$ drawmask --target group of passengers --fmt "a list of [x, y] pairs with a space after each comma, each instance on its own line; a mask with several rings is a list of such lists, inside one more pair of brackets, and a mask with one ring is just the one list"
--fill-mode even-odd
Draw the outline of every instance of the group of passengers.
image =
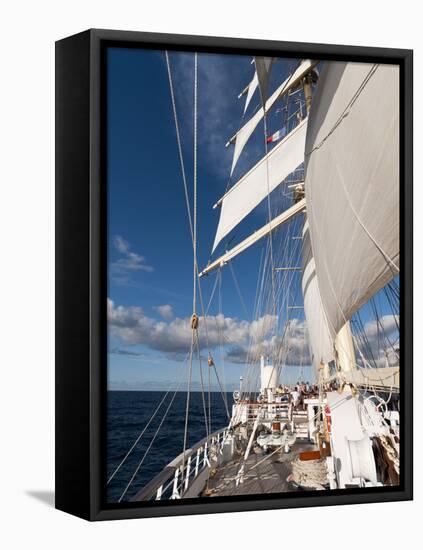
[[277, 388], [276, 395], [281, 398], [281, 401], [288, 401], [292, 406], [294, 410], [305, 410], [305, 405], [304, 401], [305, 399], [314, 397], [318, 395], [318, 385], [310, 385], [309, 382], [299, 381], [295, 386], [281, 385]]

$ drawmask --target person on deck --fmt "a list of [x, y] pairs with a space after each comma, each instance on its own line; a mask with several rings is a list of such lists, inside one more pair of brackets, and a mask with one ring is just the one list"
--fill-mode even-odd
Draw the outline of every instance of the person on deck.
[[291, 396], [291, 402], [294, 410], [298, 410], [298, 408], [301, 402], [301, 394], [298, 390], [299, 386], [298, 386], [293, 389], [290, 394]]

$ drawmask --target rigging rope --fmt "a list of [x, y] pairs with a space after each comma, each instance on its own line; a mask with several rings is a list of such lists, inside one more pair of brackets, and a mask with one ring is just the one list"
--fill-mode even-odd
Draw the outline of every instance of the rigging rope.
[[266, 170], [267, 196], [268, 221], [269, 225], [269, 231], [268, 236], [270, 248], [271, 274], [272, 291], [273, 305], [273, 314], [276, 315], [276, 308], [275, 281], [274, 261], [273, 256], [273, 246], [272, 223], [271, 203], [270, 196], [269, 167], [268, 157], [267, 155], [268, 151], [267, 134], [267, 115], [265, 103], [263, 105], [264, 117], [263, 115], [264, 126], [263, 124], [264, 132], [264, 144], [265, 148]]
[[[182, 146], [176, 107], [176, 103], [172, 77], [171, 73], [170, 60], [167, 50], [165, 53], [172, 107], [177, 139], [179, 157], [183, 182], [186, 207], [192, 243], [193, 247], [195, 269], [195, 276], [198, 286], [198, 292], [205, 330], [206, 341], [209, 357], [211, 357], [208, 332], [207, 313], [209, 306], [205, 312], [200, 281], [198, 275], [199, 271], [198, 266], [196, 248], [197, 236], [197, 232], [194, 228], [197, 224], [197, 202], [196, 191], [194, 194], [195, 203], [194, 212], [195, 221], [193, 222], [189, 200], [188, 187], [183, 157]], [[194, 172], [195, 186], [197, 181], [197, 116], [195, 116], [194, 127]], [[197, 87], [198, 83], [197, 68], [198, 62], [196, 57], [195, 64], [195, 102], [197, 102]], [[228, 409], [226, 401], [226, 396], [223, 392], [217, 373], [216, 368], [214, 367], [219, 386], [226, 409], [228, 414]], [[193, 297], [194, 305], [197, 300]], [[194, 284], [194, 295], [195, 293], [195, 282]], [[194, 312], [197, 307], [193, 307]], [[211, 407], [209, 406], [209, 412]]]
[[243, 298], [241, 290], [231, 261], [229, 264], [230, 269], [233, 279], [236, 290], [245, 314], [247, 318], [249, 320], [249, 316], [245, 302]]
[[148, 422], [135, 441], [131, 447], [122, 460], [110, 476], [107, 481], [107, 486], [110, 483], [125, 462], [134, 449], [137, 445], [146, 431], [158, 412], [166, 398], [170, 392], [170, 388], [165, 394], [153, 414], [150, 418]]
[[173, 403], [180, 386], [179, 384], [173, 395], [171, 400], [159, 425], [153, 437], [142, 458], [130, 479], [119, 499], [118, 502], [121, 502], [135, 478], [140, 469], [158, 434], [162, 426]]
[[194, 163], [193, 186], [193, 315], [196, 315], [197, 283], [197, 137], [198, 93], [198, 55], [195, 51], [194, 64]]
[[199, 332], [195, 331], [197, 352], [199, 365], [200, 377], [202, 400], [204, 416], [206, 435], [208, 441], [209, 438], [209, 428], [205, 396], [203, 376], [203, 373], [201, 357], [199, 342], [198, 333]]
[[191, 237], [193, 240], [193, 230], [190, 206], [189, 202], [188, 187], [182, 150], [182, 146], [180, 134], [179, 125], [177, 114], [175, 97], [169, 57], [168, 50], [165, 53], [169, 83], [171, 98], [173, 114], [175, 126], [177, 141], [180, 164], [184, 188], [185, 199], [190, 231]]
[[190, 354], [188, 378], [185, 419], [183, 449], [183, 456], [182, 471], [184, 468], [187, 443], [190, 399], [192, 372], [193, 351], [196, 337], [198, 338], [197, 330], [198, 326], [198, 318], [196, 312], [197, 282], [197, 114], [198, 74], [198, 55], [195, 51], [194, 58], [194, 163], [193, 186], [193, 230], [192, 234], [193, 254], [193, 309], [191, 325], [192, 333]]

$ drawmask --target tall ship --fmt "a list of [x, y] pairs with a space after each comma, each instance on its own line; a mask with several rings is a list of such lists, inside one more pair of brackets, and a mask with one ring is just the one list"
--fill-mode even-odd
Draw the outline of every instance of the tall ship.
[[[188, 375], [181, 389], [187, 392], [182, 452], [130, 498], [135, 501], [217, 497], [387, 486], [400, 484], [399, 247], [399, 67], [391, 65], [302, 59], [289, 73], [284, 75], [277, 58], [256, 57], [252, 60], [250, 80], [235, 101], [245, 101], [243, 120], [238, 130], [225, 145], [234, 152], [227, 191], [207, 213], [217, 226], [210, 262], [199, 266], [197, 194], [202, 182], [197, 176], [198, 122], [198, 67], [202, 55], [194, 54], [193, 114], [194, 118], [194, 182], [188, 182], [180, 137], [181, 133], [170, 57], [166, 52], [166, 65], [193, 250], [193, 312], [188, 328], [192, 346], [187, 351]], [[232, 270], [239, 257], [255, 248], [257, 242], [263, 245], [252, 268], [258, 281], [254, 309], [255, 331], [251, 333], [244, 373], [236, 390], [228, 397], [212, 349], [208, 349], [208, 304], [218, 293], [222, 272]], [[189, 446], [190, 408], [193, 369], [202, 356], [201, 387], [206, 437]], [[210, 401], [210, 378], [220, 388], [228, 419], [217, 431], [212, 429], [213, 406]], [[232, 184], [239, 162], [252, 137], [261, 145], [261, 158]], [[261, 204], [262, 224], [250, 234], [234, 243], [233, 232]], [[288, 381], [290, 365], [312, 364], [314, 380], [300, 373], [296, 382]], [[136, 440], [108, 479], [112, 479], [136, 446]], [[202, 291], [204, 280], [214, 277], [210, 297]], [[121, 493], [124, 501], [136, 478], [137, 470]], [[303, 356], [293, 358], [294, 350], [303, 350]], [[259, 101], [256, 110], [251, 109], [254, 96]]]

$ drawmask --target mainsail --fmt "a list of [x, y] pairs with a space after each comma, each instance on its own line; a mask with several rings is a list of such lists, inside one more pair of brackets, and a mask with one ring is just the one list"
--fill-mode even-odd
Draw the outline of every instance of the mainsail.
[[399, 273], [399, 70], [397, 66], [331, 62], [326, 64], [320, 76], [309, 119], [306, 144], [305, 167], [306, 202], [311, 242], [320, 294], [333, 339], [348, 319], [380, 289]]
[[271, 192], [304, 161], [304, 153], [307, 124], [307, 119], [304, 119], [298, 126], [264, 157], [227, 192], [218, 204], [221, 204], [221, 211], [219, 223], [213, 247], [213, 251], [224, 237]]
[[311, 356], [315, 368], [318, 369], [321, 363], [326, 364], [334, 359], [334, 340], [329, 329], [321, 298], [316, 272], [315, 260], [313, 256], [311, 247], [308, 221], [304, 223], [302, 255], [303, 257], [303, 270], [302, 287], [304, 302], [304, 310], [307, 322]]
[[287, 78], [273, 93], [265, 102], [265, 110], [262, 106], [253, 116], [237, 133], [228, 143], [232, 143], [235, 139], [235, 146], [233, 160], [231, 170], [231, 176], [234, 170], [241, 153], [253, 132], [264, 116], [264, 112], [268, 113], [279, 98], [292, 89], [299, 85], [302, 79], [316, 64], [316, 62], [308, 60], [304, 60], [299, 66], [292, 75]]

